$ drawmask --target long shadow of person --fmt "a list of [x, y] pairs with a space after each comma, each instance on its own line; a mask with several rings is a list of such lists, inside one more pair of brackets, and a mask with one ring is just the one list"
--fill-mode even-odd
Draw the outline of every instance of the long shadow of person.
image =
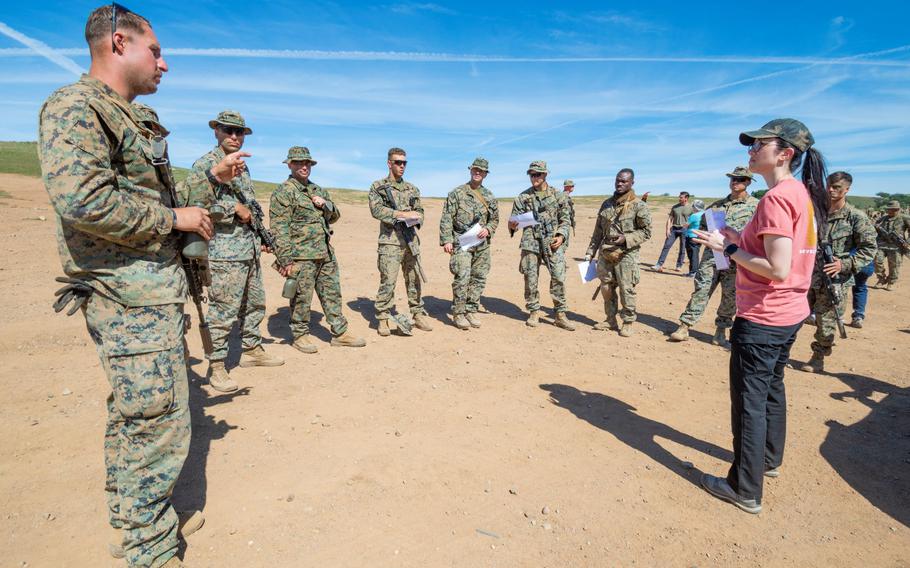
[[[290, 328], [290, 307], [281, 307], [267, 319], [267, 328], [271, 336], [282, 340], [282, 342], [290, 344], [293, 340]], [[319, 323], [324, 319], [323, 314], [311, 309], [311, 314], [309, 330], [310, 334], [323, 341], [331, 341], [332, 336], [330, 331]]]
[[705, 441], [700, 440], [661, 423], [638, 414], [634, 407], [620, 400], [603, 394], [583, 391], [569, 385], [557, 384], [541, 384], [540, 389], [550, 392], [550, 402], [571, 412], [578, 418], [587, 421], [592, 425], [608, 432], [624, 443], [647, 456], [694, 485], [698, 485], [700, 471], [691, 464], [681, 460], [660, 445], [656, 439], [662, 438], [726, 461], [732, 462], [733, 456], [732, 452]]
[[831, 394], [832, 398], [843, 401], [851, 398], [869, 407], [870, 411], [866, 417], [851, 425], [844, 425], [832, 419], [825, 423], [831, 428], [820, 448], [820, 453], [847, 483], [874, 506], [906, 526], [910, 527], [910, 477], [908, 471], [910, 460], [910, 388], [903, 388], [875, 379], [848, 373], [831, 374], [851, 389], [845, 392]]
[[452, 323], [452, 319], [449, 317], [452, 307], [452, 301], [433, 296], [426, 295], [423, 296], [424, 306], [429, 316], [444, 324], [448, 324]]
[[376, 318], [374, 304], [373, 300], [361, 296], [354, 300], [347, 301], [347, 306], [353, 311], [358, 313], [367, 321], [370, 328], [375, 329], [378, 327], [378, 321]]
[[504, 299], [485, 296], [481, 300], [481, 304], [492, 314], [503, 316], [516, 320], [523, 321], [527, 320], [527, 313], [521, 307]]

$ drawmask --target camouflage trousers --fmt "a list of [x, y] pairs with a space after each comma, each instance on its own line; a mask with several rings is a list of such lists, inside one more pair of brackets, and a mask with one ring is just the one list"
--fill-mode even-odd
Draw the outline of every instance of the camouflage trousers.
[[348, 323], [342, 312], [342, 303], [339, 266], [335, 257], [332, 253], [329, 258], [312, 260], [298, 260], [294, 263], [298, 270], [296, 274], [297, 284], [296, 293], [290, 301], [290, 326], [294, 340], [309, 333], [311, 305], [314, 291], [319, 299], [325, 317], [333, 336], [340, 336], [348, 329]]
[[[636, 302], [637, 298], [635, 288], [640, 279], [639, 260], [639, 250], [635, 250], [625, 253], [617, 263], [607, 262], [603, 255], [599, 256], [597, 263], [597, 275], [601, 282], [601, 292], [603, 299], [606, 318], [612, 321], [618, 314], [624, 323], [631, 323], [637, 320]], [[622, 309], [618, 310], [621, 302]]]
[[129, 308], [94, 293], [84, 311], [88, 330], [94, 342], [111, 388], [107, 401], [107, 420], [104, 444], [106, 475], [105, 488], [111, 526], [124, 531], [124, 547], [128, 566], [159, 567], [178, 552], [178, 517], [170, 501], [170, 496], [188, 453], [191, 429], [187, 375], [183, 342], [183, 306], [179, 304]]
[[228, 339], [234, 323], [238, 321], [241, 329], [243, 350], [248, 350], [261, 345], [261, 333], [259, 327], [265, 316], [265, 295], [262, 282], [261, 269], [258, 258], [246, 261], [210, 261], [212, 284], [209, 290], [209, 305], [207, 316], [213, 344], [213, 352], [206, 357], [214, 362], [226, 359], [228, 352]]
[[478, 312], [479, 302], [485, 287], [491, 264], [491, 246], [474, 247], [463, 252], [457, 245], [450, 259], [449, 268], [454, 277], [452, 285], [453, 297], [452, 315]]
[[810, 288], [807, 297], [810, 308], [815, 315], [816, 321], [816, 330], [811, 347], [813, 355], [826, 356], [830, 355], [835, 341], [835, 335], [837, 331], [837, 320], [838, 316], [842, 318], [845, 311], [845, 299], [853, 284], [852, 278], [847, 282], [833, 285], [839, 288], [842, 300], [839, 306], [835, 305], [834, 299], [830, 297], [826, 289], [817, 287]]
[[898, 250], [888, 250], [878, 249], [875, 259], [875, 273], [881, 283], [885, 283], [896, 284], [899, 278], [902, 261], [902, 256]]
[[715, 320], [715, 327], [724, 329], [731, 328], [736, 311], [736, 291], [735, 287], [736, 271], [735, 263], [728, 269], [718, 271], [712, 250], [706, 247], [697, 271], [694, 281], [694, 290], [684, 311], [679, 318], [680, 322], [690, 327], [694, 326], [703, 315], [713, 291], [718, 285], [721, 289], [721, 297]]
[[550, 275], [550, 294], [552, 298], [555, 312], [562, 313], [568, 311], [565, 289], [565, 274], [566, 270], [565, 255], [566, 246], [562, 246], [555, 251], [544, 255], [522, 249], [519, 267], [519, 271], [524, 275], [524, 295], [526, 306], [529, 312], [540, 310], [540, 304], [538, 284], [540, 266], [545, 265]]
[[399, 269], [402, 271], [406, 288], [409, 308], [411, 314], [425, 314], [424, 304], [421, 294], [421, 283], [418, 272], [416, 259], [408, 247], [403, 247], [396, 245], [379, 245], [377, 265], [380, 273], [380, 285], [374, 305], [377, 319], [381, 320], [389, 318], [390, 312], [394, 304], [394, 296], [395, 286]]

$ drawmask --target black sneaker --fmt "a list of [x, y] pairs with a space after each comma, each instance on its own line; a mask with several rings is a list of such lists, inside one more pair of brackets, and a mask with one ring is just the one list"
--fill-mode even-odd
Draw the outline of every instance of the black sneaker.
[[719, 499], [729, 502], [744, 511], [753, 514], [760, 513], [762, 508], [760, 503], [757, 503], [755, 499], [744, 499], [735, 492], [724, 478], [714, 476], [707, 474], [702, 474], [700, 482], [703, 488], [708, 492]]

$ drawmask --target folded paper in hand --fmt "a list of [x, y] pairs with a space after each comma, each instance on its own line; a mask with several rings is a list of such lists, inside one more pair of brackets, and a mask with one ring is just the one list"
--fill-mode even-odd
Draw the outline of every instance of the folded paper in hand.
[[464, 233], [458, 236], [458, 244], [462, 251], [464, 251], [483, 243], [487, 239], [478, 238], [478, 233], [483, 229], [479, 224], [475, 224]]
[[537, 225], [538, 221], [534, 219], [533, 212], [526, 212], [521, 214], [510, 217], [510, 222], [518, 222], [518, 229], [522, 229], [526, 227]]
[[[712, 232], [718, 232], [726, 226], [725, 221], [725, 212], [722, 210], [710, 210], [705, 213], [706, 222], [708, 230]], [[729, 259], [720, 251], [713, 251], [712, 250], [717, 270], [725, 270], [730, 268]]]

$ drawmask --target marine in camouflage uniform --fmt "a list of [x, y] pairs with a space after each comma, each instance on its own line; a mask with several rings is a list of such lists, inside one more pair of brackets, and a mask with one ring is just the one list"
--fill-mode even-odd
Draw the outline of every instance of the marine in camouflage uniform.
[[[259, 327], [265, 316], [265, 298], [260, 263], [261, 242], [250, 224], [251, 212], [241, 201], [254, 202], [256, 198], [249, 171], [247, 170], [227, 184], [221, 184], [215, 189], [216, 201], [214, 210], [220, 209], [222, 217], [215, 217], [215, 235], [209, 244], [209, 267], [212, 274], [207, 315], [214, 350], [206, 355], [210, 362], [209, 379], [212, 387], [222, 392], [237, 391], [238, 385], [228, 374], [224, 364], [228, 354], [228, 340], [234, 324], [239, 320], [242, 342], [241, 367], [257, 366], [278, 366], [284, 364], [283, 360], [264, 351]], [[214, 130], [218, 145], [193, 163], [193, 171], [204, 171], [220, 160], [228, 153], [241, 150], [246, 135], [253, 133], [237, 111], [223, 111], [208, 124]]]
[[[689, 337], [689, 329], [697, 323], [705, 311], [708, 302], [715, 289], [720, 285], [721, 297], [715, 320], [715, 332], [711, 343], [728, 348], [729, 344], [726, 338], [726, 330], [732, 326], [736, 310], [736, 292], [735, 288], [736, 266], [731, 260], [729, 269], [717, 270], [713, 251], [706, 246], [694, 280], [694, 290], [686, 307], [679, 319], [681, 325], [668, 337], [672, 341], [686, 341]], [[723, 210], [726, 225], [740, 232], [752, 217], [758, 204], [758, 200], [750, 195], [747, 189], [755, 177], [746, 167], [738, 166], [732, 172], [727, 173], [731, 194], [724, 198], [713, 203], [707, 208], [700, 225], [700, 230], [707, 230], [707, 217], [712, 211]]]
[[910, 236], [910, 216], [903, 214], [899, 202], [895, 200], [889, 203], [886, 214], [882, 216], [875, 224], [884, 231], [877, 234], [878, 251], [875, 258], [875, 272], [877, 279], [877, 285], [881, 285], [889, 291], [898, 281], [903, 255], [897, 242], [891, 237], [885, 236], [885, 232], [890, 232], [906, 239]]
[[[630, 337], [633, 332], [633, 323], [637, 320], [635, 288], [640, 279], [639, 262], [640, 246], [651, 237], [651, 216], [647, 204], [636, 197], [634, 190], [634, 172], [627, 168], [619, 171], [615, 177], [615, 193], [603, 202], [598, 213], [593, 233], [586, 254], [586, 260], [592, 260], [597, 254], [597, 269], [606, 317], [604, 321], [592, 326], [597, 330], [619, 329], [620, 337]], [[621, 330], [616, 320], [618, 314], [623, 322]], [[622, 309], [618, 309], [621, 301]]]
[[[161, 134], [146, 127], [129, 104], [134, 96], [156, 92], [156, 77], [167, 68], [156, 47], [158, 41], [147, 20], [129, 11], [119, 12], [117, 31], [112, 34], [110, 5], [93, 10], [85, 29], [94, 65], [124, 79], [119, 93], [94, 75], [83, 75], [77, 82], [55, 91], [40, 109], [38, 149], [43, 179], [56, 215], [57, 244], [65, 274], [73, 280], [68, 288], [86, 300], [81, 309], [110, 386], [104, 446], [108, 511], [111, 526], [122, 531], [122, 547], [129, 565], [147, 567], [178, 566], [178, 517], [169, 499], [188, 452], [190, 437], [188, 386], [183, 341], [183, 306], [188, 288], [179, 255], [180, 234], [176, 226], [210, 236], [212, 223], [203, 209], [178, 207]], [[179, 187], [179, 194], [201, 200], [212, 199], [212, 187], [205, 172], [193, 172]], [[232, 154], [207, 173], [217, 179], [228, 179], [241, 160]]]
[[569, 209], [570, 221], [573, 236], [575, 235], [576, 223], [576, 216], [574, 204], [571, 194], [574, 190], [575, 186], [574, 180], [568, 179], [563, 182], [563, 191], [566, 196], [568, 209]]
[[366, 342], [347, 333], [348, 323], [343, 314], [339, 267], [330, 239], [333, 231], [329, 227], [340, 218], [340, 211], [326, 190], [309, 180], [311, 170], [317, 163], [311, 156], [308, 148], [296, 146], [290, 148], [285, 161], [292, 173], [272, 194], [269, 207], [270, 227], [274, 234], [277, 248], [275, 252], [282, 274], [295, 280], [295, 291], [290, 301], [290, 324], [295, 348], [304, 353], [316, 353], [318, 348], [309, 340], [310, 309], [314, 290], [317, 295], [333, 336], [332, 345], [362, 347]]
[[[416, 327], [424, 331], [432, 331], [421, 294], [421, 283], [418, 270], [418, 258], [409, 247], [396, 224], [404, 224], [406, 220], [416, 221], [415, 229], [420, 229], [424, 220], [424, 212], [420, 199], [420, 191], [416, 186], [404, 180], [403, 176], [407, 163], [406, 152], [399, 148], [391, 148], [388, 153], [389, 176], [372, 183], [368, 193], [368, 199], [371, 213], [379, 222], [378, 251], [378, 267], [380, 274], [380, 284], [374, 305], [378, 322], [377, 330], [380, 336], [388, 336], [391, 332], [388, 321], [394, 304], [394, 291], [399, 269], [402, 271], [406, 287], [409, 309]], [[394, 203], [389, 203], [386, 188], [390, 189]]]
[[[575, 331], [575, 324], [568, 320], [566, 313], [568, 309], [565, 291], [565, 253], [569, 240], [570, 221], [566, 195], [547, 184], [546, 178], [548, 171], [546, 161], [532, 161], [527, 171], [533, 185], [521, 193], [514, 199], [511, 216], [533, 212], [538, 224], [523, 228], [520, 246], [521, 254], [519, 270], [524, 276], [524, 296], [529, 315], [526, 324], [531, 327], [539, 325], [540, 307], [538, 283], [540, 266], [545, 265], [550, 274], [550, 293], [554, 303], [555, 318], [554, 324], [569, 331]], [[510, 233], [514, 233], [518, 223], [509, 221]]]
[[[482, 183], [490, 171], [487, 159], [478, 156], [469, 168], [472, 181], [457, 187], [448, 194], [440, 220], [440, 245], [451, 256], [449, 266], [454, 277], [452, 285], [453, 295], [453, 320], [458, 329], [479, 328], [481, 324], [476, 315], [480, 307], [480, 298], [484, 290], [491, 263], [491, 240], [497, 228], [499, 220], [498, 204], [494, 196]], [[476, 224], [480, 225], [482, 231], [477, 237], [485, 239], [481, 244], [463, 251], [458, 243], [458, 237]]]
[[[853, 178], [845, 172], [835, 172], [828, 176], [827, 183], [830, 205], [826, 230], [822, 234], [824, 243], [830, 243], [836, 262], [822, 267], [823, 256], [819, 250], [808, 296], [809, 305], [815, 315], [816, 329], [814, 340], [811, 345], [812, 358], [799, 369], [808, 372], [822, 372], [825, 358], [831, 354], [837, 328], [837, 320], [844, 315], [846, 300], [854, 282], [854, 276], [870, 263], [876, 254], [876, 232], [873, 224], [864, 213], [846, 202], [846, 196]], [[840, 299], [838, 304], [822, 281], [822, 269], [829, 274]]]

